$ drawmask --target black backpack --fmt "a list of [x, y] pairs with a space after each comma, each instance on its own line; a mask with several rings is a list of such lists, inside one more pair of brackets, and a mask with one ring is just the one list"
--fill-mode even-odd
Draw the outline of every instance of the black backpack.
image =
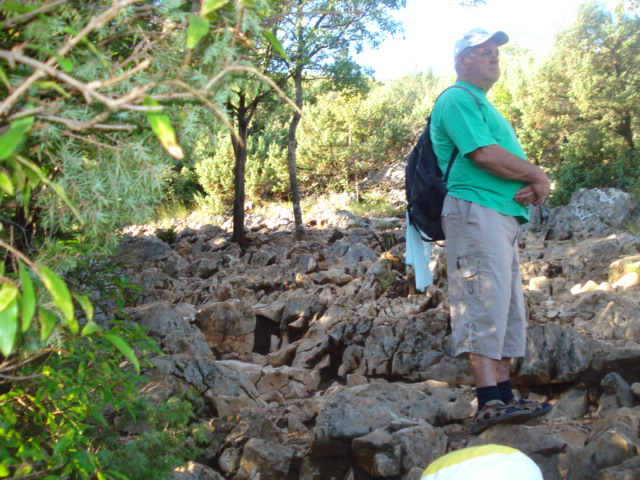
[[[441, 216], [444, 199], [447, 193], [446, 184], [454, 161], [459, 151], [457, 147], [453, 151], [444, 177], [438, 165], [430, 135], [431, 116], [427, 120], [427, 125], [409, 155], [407, 160], [405, 184], [408, 217], [411, 225], [417, 227], [425, 241], [440, 241], [446, 239], [441, 224]], [[461, 86], [454, 85], [448, 88], [461, 88], [471, 94], [480, 109], [480, 104], [472, 92]]]

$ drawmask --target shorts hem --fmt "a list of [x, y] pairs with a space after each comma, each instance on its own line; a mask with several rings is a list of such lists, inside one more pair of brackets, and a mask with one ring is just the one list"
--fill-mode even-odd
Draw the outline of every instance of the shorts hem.
[[455, 358], [470, 354], [479, 355], [495, 360], [500, 360], [503, 358], [521, 358], [525, 357], [525, 353], [512, 354], [505, 352], [499, 357], [494, 354], [495, 353], [488, 354], [484, 352], [463, 347], [459, 349], [455, 350], [454, 357]]

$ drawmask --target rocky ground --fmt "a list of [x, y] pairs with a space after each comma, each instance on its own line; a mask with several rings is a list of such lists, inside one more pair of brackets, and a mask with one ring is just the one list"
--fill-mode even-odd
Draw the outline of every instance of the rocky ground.
[[197, 397], [197, 418], [208, 422], [210, 443], [202, 455], [174, 473], [176, 479], [346, 480], [367, 479], [417, 480], [428, 463], [448, 451], [469, 445], [500, 443], [521, 449], [541, 467], [545, 480], [572, 479], [620, 480], [640, 478], [640, 278], [640, 211], [627, 194], [613, 190], [585, 190], [577, 193], [568, 207], [535, 209], [533, 222], [523, 229], [521, 240], [522, 271], [530, 318], [527, 356], [512, 365], [514, 385], [519, 396], [552, 401], [553, 411], [524, 425], [492, 427], [477, 437], [467, 432], [474, 409], [472, 384], [465, 361], [448, 355], [448, 304], [442, 248], [433, 248], [435, 282], [423, 293], [415, 293], [411, 271], [405, 266], [403, 218], [361, 218], [342, 211], [326, 211], [308, 218], [303, 238], [294, 235], [289, 212], [266, 218], [248, 216], [250, 246], [244, 251], [230, 241], [229, 228], [209, 225], [207, 219], [188, 219], [176, 225], [170, 237], [153, 226], [130, 227], [125, 232], [121, 250], [113, 260], [141, 289], [142, 294], [126, 313], [158, 339], [165, 355], [155, 357], [144, 393], [159, 402], [181, 392]]

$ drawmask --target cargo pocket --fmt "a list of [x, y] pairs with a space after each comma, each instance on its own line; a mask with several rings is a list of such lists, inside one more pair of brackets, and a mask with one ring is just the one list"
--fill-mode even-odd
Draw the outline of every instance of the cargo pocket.
[[482, 295], [485, 288], [483, 285], [483, 255], [478, 252], [474, 252], [463, 256], [459, 256], [457, 260], [457, 267], [460, 273], [464, 290], [467, 295], [476, 297]]

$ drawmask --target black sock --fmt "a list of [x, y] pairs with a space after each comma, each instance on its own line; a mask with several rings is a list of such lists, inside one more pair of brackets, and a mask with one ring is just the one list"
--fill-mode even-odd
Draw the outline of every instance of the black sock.
[[497, 386], [501, 400], [507, 405], [514, 397], [512, 390], [512, 385], [510, 380], [506, 380], [497, 384]]
[[488, 386], [484, 387], [476, 388], [476, 394], [478, 401], [478, 410], [480, 410], [484, 407], [486, 403], [492, 400], [501, 400], [500, 394], [497, 386]]

